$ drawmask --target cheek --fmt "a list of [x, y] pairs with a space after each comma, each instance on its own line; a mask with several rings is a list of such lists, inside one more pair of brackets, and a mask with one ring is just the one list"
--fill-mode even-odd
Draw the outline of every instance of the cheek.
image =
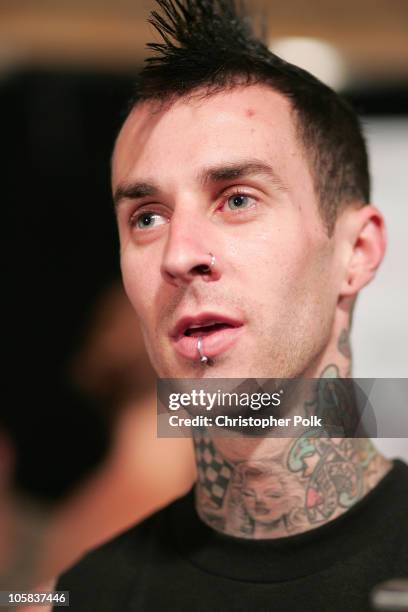
[[330, 293], [332, 284], [330, 271], [332, 267], [331, 247], [325, 239], [308, 234], [306, 230], [298, 226], [297, 231], [289, 234], [284, 232], [276, 236], [275, 243], [272, 247], [273, 251], [271, 256], [274, 266], [269, 266], [270, 274], [275, 275], [275, 290], [281, 290], [286, 299], [291, 296], [295, 301], [315, 302], [322, 299], [324, 294]]
[[[245, 273], [252, 291], [253, 300], [259, 305], [260, 316], [256, 325], [261, 327], [266, 336], [273, 337], [280, 348], [280, 359], [285, 355], [295, 355], [302, 345], [305, 356], [309, 356], [315, 349], [320, 351], [320, 344], [327, 340], [335, 311], [336, 298], [331, 271], [333, 266], [331, 250], [324, 237], [312, 235], [295, 222], [290, 228], [286, 226], [276, 227], [274, 232], [258, 234], [256, 244], [252, 245], [256, 267], [247, 265]], [[319, 346], [314, 346], [317, 341]]]
[[244, 497], [244, 502], [247, 508], [249, 509], [253, 509], [255, 505], [255, 499], [252, 497]]
[[319, 276], [321, 270], [317, 270], [316, 246], [301, 227], [292, 222], [259, 231], [252, 238], [248, 237], [240, 243], [238, 254], [249, 283], [256, 289], [254, 295], [264, 293], [276, 306], [279, 301], [285, 301], [290, 297], [294, 297], [302, 292], [302, 287], [311, 289], [311, 280]]
[[140, 320], [144, 323], [148, 318], [152, 310], [151, 306], [154, 301], [155, 290], [154, 287], [154, 280], [152, 276], [149, 272], [153, 267], [145, 263], [144, 258], [137, 254], [132, 253], [131, 249], [127, 249], [121, 256], [120, 264], [124, 288], [129, 299]]

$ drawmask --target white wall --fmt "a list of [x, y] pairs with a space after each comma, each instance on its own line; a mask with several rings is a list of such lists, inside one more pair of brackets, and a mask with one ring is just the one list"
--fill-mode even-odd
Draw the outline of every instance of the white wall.
[[[352, 341], [354, 362], [353, 375], [357, 378], [408, 378], [408, 116], [400, 119], [375, 119], [363, 120], [369, 150], [373, 192], [372, 200], [385, 216], [388, 234], [388, 247], [386, 257], [372, 284], [364, 289], [359, 297], [353, 324]], [[399, 456], [408, 460], [408, 438], [402, 439], [377, 439], [375, 444], [391, 457]], [[390, 410], [392, 410], [392, 398], [390, 398]]]

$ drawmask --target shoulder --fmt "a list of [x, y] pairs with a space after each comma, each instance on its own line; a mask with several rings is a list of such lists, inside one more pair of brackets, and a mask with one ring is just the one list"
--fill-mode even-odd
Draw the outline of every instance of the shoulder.
[[[398, 510], [399, 508], [401, 512], [406, 518], [406, 513], [408, 506], [408, 464], [399, 459], [394, 459], [394, 469], [392, 470], [393, 482], [392, 490], [393, 494], [392, 505]], [[402, 521], [408, 532], [408, 523], [406, 519]]]
[[[392, 548], [392, 554], [394, 558], [394, 570], [398, 570], [398, 575], [406, 575], [408, 572], [408, 521], [406, 520], [408, 505], [408, 464], [399, 459], [394, 459], [394, 468], [391, 473], [391, 484], [388, 495], [385, 499], [380, 508], [383, 518], [382, 530], [385, 532], [385, 537], [390, 537]], [[379, 533], [377, 537], [382, 537]]]
[[393, 489], [397, 488], [402, 496], [401, 501], [406, 500], [406, 496], [408, 496], [408, 464], [404, 461], [398, 458], [393, 460], [393, 468], [390, 473], [392, 487]]
[[158, 511], [140, 523], [135, 525], [111, 539], [102, 545], [90, 551], [63, 574], [59, 578], [55, 590], [70, 592], [70, 607], [75, 611], [87, 611], [92, 609], [105, 610], [111, 610], [120, 608], [119, 595], [126, 600], [129, 589], [133, 587], [136, 576], [141, 577], [144, 571], [148, 568], [155, 549], [164, 542], [169, 533], [166, 527], [167, 515], [177, 500]]
[[379, 494], [376, 502], [381, 504], [389, 509], [389, 513], [394, 515], [401, 511], [406, 512], [408, 501], [408, 464], [396, 457], [392, 462], [392, 468], [382, 481], [380, 481], [376, 488]]

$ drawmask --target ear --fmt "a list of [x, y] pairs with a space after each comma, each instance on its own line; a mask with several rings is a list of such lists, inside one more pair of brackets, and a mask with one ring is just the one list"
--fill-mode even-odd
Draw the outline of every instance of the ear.
[[348, 243], [348, 260], [340, 292], [340, 297], [355, 297], [361, 289], [373, 279], [377, 270], [383, 259], [386, 247], [386, 235], [384, 218], [378, 209], [370, 205], [366, 205], [357, 209], [351, 208], [346, 212], [345, 237]]

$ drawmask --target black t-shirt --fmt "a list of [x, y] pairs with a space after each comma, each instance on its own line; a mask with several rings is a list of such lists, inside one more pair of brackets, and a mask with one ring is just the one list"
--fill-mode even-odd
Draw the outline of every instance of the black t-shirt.
[[56, 590], [70, 590], [70, 612], [162, 612], [206, 612], [214, 610], [237, 612], [290, 611], [337, 612], [370, 610], [369, 594], [378, 583], [396, 577], [408, 577], [408, 465], [396, 458], [392, 468], [374, 489], [341, 516], [326, 524], [303, 533], [278, 539], [258, 540], [241, 539], [221, 534], [204, 524], [196, 514], [194, 503], [194, 489], [184, 496], [129, 530], [89, 553], [59, 579]]

